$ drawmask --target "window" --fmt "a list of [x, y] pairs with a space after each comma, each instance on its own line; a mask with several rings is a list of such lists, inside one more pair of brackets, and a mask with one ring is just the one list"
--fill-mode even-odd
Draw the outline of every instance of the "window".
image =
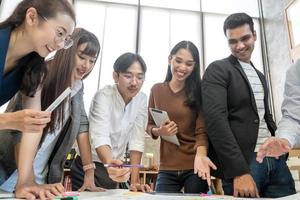
[[258, 1], [254, 0], [242, 0], [244, 1], [236, 0], [221, 0], [223, 1], [217, 0], [201, 0], [202, 12], [210, 13], [223, 14], [228, 15], [232, 13], [240, 12], [244, 12], [248, 14], [253, 17], [259, 17], [258, 5]]
[[[103, 87], [104, 85], [113, 83], [112, 75], [114, 62], [119, 55], [128, 51], [135, 52], [138, 44], [138, 52], [144, 59], [147, 65], [146, 79], [143, 86], [142, 91], [148, 95], [153, 84], [164, 81], [168, 64], [168, 56], [171, 49], [174, 45], [182, 40], [191, 40], [199, 49], [199, 53], [203, 47], [204, 58], [200, 57], [204, 62], [205, 67], [214, 60], [224, 58], [231, 54], [225, 37], [223, 33], [223, 22], [227, 15], [236, 12], [246, 12], [254, 17], [255, 27], [258, 37], [253, 55], [253, 62], [257, 68], [263, 72], [260, 39], [260, 27], [257, 19], [258, 15], [258, 2], [254, 0], [245, 0], [242, 4], [240, 0], [228, 0], [224, 1], [214, 0], [140, 0], [140, 16], [138, 16], [138, 0], [107, 0], [103, 1], [99, 0], [95, 1], [77, 0], [75, 6], [78, 21], [78, 25], [91, 31], [97, 35], [101, 44], [101, 54], [91, 75], [84, 81], [85, 85], [85, 104], [87, 111], [96, 90]], [[200, 36], [203, 31], [203, 40]]]
[[150, 7], [161, 8], [174, 9], [183, 10], [196, 11], [200, 11], [200, 1], [198, 0], [140, 0], [140, 2], [141, 6]]
[[110, 4], [98, 2], [81, 0], [75, 2], [75, 7], [78, 23], [77, 27], [82, 27], [94, 33], [98, 38], [101, 47], [101, 51], [98, 59], [92, 72], [84, 81], [85, 88], [84, 95], [85, 108], [87, 112], [94, 95], [98, 89], [108, 84], [113, 84], [112, 71], [113, 73], [113, 64], [117, 57], [123, 53], [128, 52], [134, 52], [135, 50], [136, 31], [137, 17], [136, 6], [116, 4]]
[[200, 45], [200, 20], [198, 12], [192, 12], [173, 10], [142, 7], [141, 17], [140, 46], [140, 53], [145, 60], [148, 68], [147, 69], [146, 80], [143, 86], [142, 91], [149, 95], [151, 87], [156, 83], [164, 81], [166, 75], [168, 63], [168, 57], [171, 49], [179, 42], [183, 40], [191, 40], [199, 49]]

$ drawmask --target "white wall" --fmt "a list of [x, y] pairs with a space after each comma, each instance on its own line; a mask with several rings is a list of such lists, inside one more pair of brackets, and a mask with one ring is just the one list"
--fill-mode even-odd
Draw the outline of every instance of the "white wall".
[[286, 24], [284, 20], [284, 9], [291, 0], [279, 0], [274, 3], [274, 0], [264, 0], [262, 1], [264, 16], [264, 20], [266, 32], [267, 50], [269, 63], [271, 83], [272, 85], [273, 100], [275, 112], [274, 114], [277, 124], [281, 118], [281, 106], [283, 99], [284, 84], [285, 80], [286, 71], [292, 63], [291, 58], [289, 53], [287, 28]]
[[20, 0], [2, 0], [2, 2], [0, 6], [0, 21], [2, 21], [6, 19], [12, 12], [18, 3], [22, 1]]

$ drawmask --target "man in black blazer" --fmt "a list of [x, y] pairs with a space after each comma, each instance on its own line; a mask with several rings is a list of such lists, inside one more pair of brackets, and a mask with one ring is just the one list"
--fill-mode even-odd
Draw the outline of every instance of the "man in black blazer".
[[227, 17], [224, 23], [224, 33], [227, 39], [232, 54], [227, 58], [215, 61], [209, 65], [204, 75], [202, 85], [202, 92], [203, 108], [208, 136], [210, 141], [209, 155], [218, 168], [218, 170], [211, 173], [214, 175], [223, 179], [223, 187], [225, 194], [244, 197], [279, 197], [294, 194], [295, 190], [294, 182], [290, 172], [286, 164], [286, 156], [282, 156], [277, 160], [274, 158], [268, 158], [261, 164], [256, 161], [256, 151], [263, 142], [275, 132], [276, 126], [269, 108], [268, 99], [268, 90], [266, 81], [264, 75], [256, 69], [251, 61], [251, 57], [256, 39], [256, 33], [253, 26], [253, 21], [251, 17], [244, 13], [236, 13]]

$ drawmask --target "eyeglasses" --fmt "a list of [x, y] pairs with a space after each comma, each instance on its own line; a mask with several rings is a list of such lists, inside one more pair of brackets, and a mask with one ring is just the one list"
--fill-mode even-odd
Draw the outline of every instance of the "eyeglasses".
[[[59, 42], [64, 42], [64, 47], [62, 48], [66, 49], [70, 48], [73, 44], [74, 43], [70, 36], [66, 36], [64, 32], [65, 32], [65, 31], [58, 27], [55, 30], [56, 38], [55, 36], [55, 41], [61, 43]], [[40, 17], [45, 21], [48, 22], [49, 20], [38, 12], [37, 12]]]
[[140, 74], [136, 76], [130, 73], [118, 73], [123, 77], [129, 82], [132, 82], [135, 78], [137, 82], [137, 83], [141, 84], [142, 83], [145, 81], [145, 76]]

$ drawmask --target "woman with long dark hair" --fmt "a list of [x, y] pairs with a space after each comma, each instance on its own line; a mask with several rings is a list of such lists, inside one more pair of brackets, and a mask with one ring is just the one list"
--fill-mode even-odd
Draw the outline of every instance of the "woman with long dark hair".
[[[10, 16], [4, 21], [0, 23], [0, 102], [0, 106], [4, 104], [8, 101], [20, 90], [24, 96], [31, 97], [39, 94], [38, 88], [46, 77], [47, 71], [44, 59], [49, 53], [64, 48], [69, 48], [72, 44], [70, 37], [74, 29], [75, 23], [75, 15], [71, 5], [67, 0], [23, 0], [18, 5]], [[22, 132], [40, 132], [50, 120], [50, 113], [31, 109], [28, 109], [16, 112], [0, 114], [0, 129], [11, 129], [18, 130]]]
[[[18, 188], [20, 185], [20, 165], [31, 169], [29, 173], [31, 176], [28, 180], [32, 180], [32, 184], [36, 184], [55, 183], [60, 182], [63, 175], [63, 170], [62, 165], [65, 161], [67, 153], [70, 151], [76, 139], [77, 140], [84, 167], [84, 181], [81, 190], [88, 189], [94, 191], [100, 191], [101, 189], [96, 187], [94, 183], [94, 165], [92, 161], [90, 144], [88, 130], [88, 120], [84, 109], [83, 98], [83, 86], [82, 79], [88, 76], [94, 66], [100, 51], [100, 45], [98, 40], [95, 35], [81, 28], [76, 28], [71, 38], [75, 42], [71, 48], [58, 51], [55, 56], [55, 59], [51, 60], [47, 65], [48, 69], [48, 74], [41, 89], [41, 100], [37, 96], [29, 100], [24, 101], [23, 96], [19, 95], [11, 102], [10, 107], [19, 108], [23, 107], [22, 103], [32, 104], [32, 102], [41, 101], [41, 107], [43, 111], [68, 87], [73, 88], [70, 97], [63, 101], [61, 105], [52, 112], [51, 121], [46, 127], [43, 132], [42, 137], [31, 138], [31, 141], [25, 140], [23, 135], [21, 141], [19, 139], [21, 135], [10, 137], [10, 140], [6, 139], [7, 144], [6, 149], [15, 148], [16, 159], [23, 153], [18, 150], [18, 146], [23, 146], [23, 151], [26, 151], [25, 159], [19, 160], [18, 171], [16, 170], [16, 166], [9, 165], [11, 157], [0, 161], [3, 166], [8, 176], [4, 183], [0, 187], [1, 189], [10, 192], [16, 188], [17, 193], [20, 197], [24, 196], [22, 192], [18, 193]], [[47, 191], [44, 195], [50, 198], [60, 193], [59, 185], [54, 184], [50, 185], [40, 185], [50, 191], [50, 195]], [[4, 137], [9, 134], [2, 134], [0, 136]]]
[[168, 142], [162, 138], [160, 146], [160, 166], [155, 191], [158, 192], [179, 192], [184, 188], [184, 193], [194, 193], [207, 192], [208, 188], [205, 179], [210, 185], [210, 167], [216, 168], [207, 156], [207, 149], [208, 143], [204, 125], [204, 121], [201, 109], [200, 70], [199, 61], [199, 55], [197, 47], [191, 41], [181, 41], [173, 47], [168, 58], [169, 64], [165, 82], [156, 84], [152, 87], [149, 100], [149, 107], [166, 111], [170, 119], [160, 126], [156, 126], [153, 119], [150, 114], [147, 128], [147, 132], [155, 139], [161, 136], [167, 136], [176, 135], [181, 146]]
[[[70, 36], [74, 29], [76, 21], [74, 12], [70, 3], [66, 0], [23, 0], [17, 6], [11, 15], [4, 21], [0, 23], [0, 106], [8, 101], [19, 91], [22, 93], [24, 101], [33, 97], [40, 97], [40, 87], [45, 79], [47, 74], [47, 70], [44, 59], [48, 54], [62, 48], [67, 48], [73, 45]], [[41, 105], [39, 101], [28, 104], [24, 103], [24, 110], [0, 114], [0, 130], [6, 129], [17, 130], [25, 133], [21, 140], [27, 141], [28, 144], [33, 140], [41, 137], [41, 133], [43, 129], [50, 120], [50, 112], [41, 111]], [[31, 169], [29, 163], [33, 160], [26, 160], [27, 151], [22, 145], [17, 147], [20, 153], [16, 161], [19, 171], [18, 187], [16, 193], [17, 197], [32, 196], [31, 193], [40, 194], [40, 198], [44, 198], [45, 194], [40, 188], [31, 183], [35, 181], [31, 180], [32, 174], [29, 173]], [[49, 189], [56, 188], [57, 193], [63, 192], [63, 187], [60, 185], [50, 185]], [[0, 174], [2, 179], [4, 174]], [[0, 169], [4, 167], [0, 166]]]

